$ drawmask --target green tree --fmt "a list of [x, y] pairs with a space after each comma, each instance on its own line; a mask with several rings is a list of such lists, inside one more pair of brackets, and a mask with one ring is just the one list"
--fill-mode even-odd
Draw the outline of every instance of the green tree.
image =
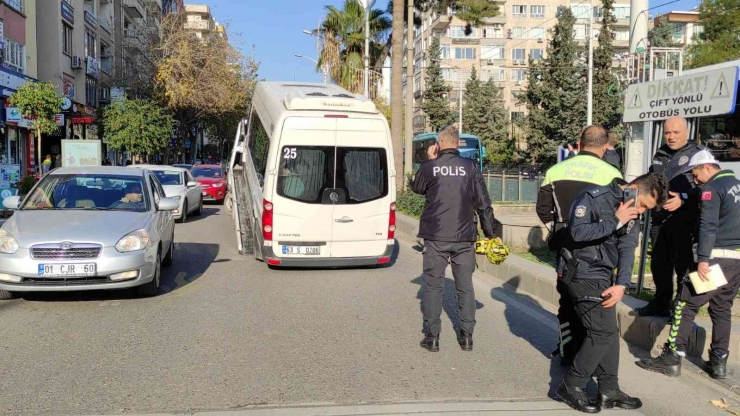
[[602, 0], [603, 13], [600, 19], [601, 27], [598, 37], [598, 45], [594, 52], [593, 97], [593, 124], [601, 126], [608, 130], [612, 130], [621, 125], [623, 109], [623, 97], [612, 92], [619, 81], [612, 66], [614, 51], [612, 38], [617, 20], [614, 14], [614, 0]]
[[688, 57], [688, 67], [695, 68], [735, 60], [740, 57], [740, 10], [740, 0], [707, 0], [702, 2], [699, 8], [699, 19], [702, 23], [704, 31], [695, 42], [689, 45], [687, 53]]
[[673, 39], [673, 34], [677, 28], [677, 24], [673, 22], [670, 22], [666, 19], [662, 19], [659, 24], [655, 26], [649, 31], [648, 36], [651, 47], [674, 47], [675, 43]]
[[426, 70], [425, 77], [425, 85], [426, 87], [421, 107], [424, 112], [427, 116], [430, 126], [435, 132], [454, 121], [454, 113], [450, 107], [450, 103], [447, 97], [450, 89], [443, 79], [439, 60], [441, 55], [440, 43], [438, 37], [434, 37], [429, 48], [430, 63]]
[[551, 39], [547, 47], [546, 58], [537, 63], [530, 62], [528, 85], [524, 92], [519, 95], [519, 100], [525, 104], [528, 110], [528, 115], [521, 124], [528, 138], [527, 158], [533, 163], [552, 164], [556, 162], [558, 145], [577, 140], [586, 120], [586, 100], [585, 65], [580, 60], [574, 59], [578, 52], [578, 48], [573, 29], [575, 18], [570, 8], [565, 8], [558, 14], [558, 22], [551, 30]]
[[477, 78], [477, 71], [473, 68], [470, 79], [466, 82], [465, 101], [463, 109], [463, 132], [478, 136], [488, 151], [487, 158], [490, 163], [495, 165], [508, 164], [516, 160], [516, 152], [508, 133], [509, 119], [509, 113], [504, 101], [502, 91], [493, 80], [483, 83]]
[[58, 127], [52, 117], [60, 111], [63, 99], [57, 95], [55, 86], [49, 82], [27, 82], [18, 89], [9, 99], [11, 105], [16, 106], [24, 117], [32, 120], [30, 128], [35, 131], [38, 140], [37, 153], [37, 166], [40, 166], [42, 159], [42, 134], [47, 134], [56, 131]]
[[[355, 93], [363, 93], [363, 81], [365, 28], [365, 10], [357, 0], [345, 0], [341, 9], [331, 5], [325, 6], [327, 15], [316, 34], [322, 36], [323, 43], [316, 69], [318, 73], [325, 65], [329, 70], [330, 78], [340, 86]], [[375, 66], [376, 60], [380, 59], [392, 24], [385, 11], [378, 9], [372, 9], [369, 16], [370, 24], [370, 68]]]
[[169, 142], [172, 131], [172, 119], [166, 110], [152, 100], [126, 100], [108, 106], [104, 111], [104, 135], [110, 146], [118, 150], [126, 150], [135, 155], [149, 155], [159, 153]]

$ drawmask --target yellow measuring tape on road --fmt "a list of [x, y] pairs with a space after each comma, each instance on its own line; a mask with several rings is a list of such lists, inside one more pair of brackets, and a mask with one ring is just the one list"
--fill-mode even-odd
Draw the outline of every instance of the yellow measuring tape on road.
[[495, 265], [501, 265], [506, 259], [510, 252], [499, 237], [491, 240], [478, 240], [475, 244], [475, 250], [476, 254], [484, 254], [491, 263]]

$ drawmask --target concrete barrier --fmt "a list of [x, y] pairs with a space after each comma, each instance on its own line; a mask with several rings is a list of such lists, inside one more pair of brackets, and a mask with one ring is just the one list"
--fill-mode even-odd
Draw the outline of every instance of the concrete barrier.
[[[486, 261], [478, 262], [479, 270], [505, 282], [518, 281], [518, 287], [509, 289], [518, 293], [524, 293], [553, 308], [557, 308], [559, 296], [556, 290], [556, 274], [552, 267], [530, 261], [512, 254], [503, 265], [493, 265]], [[669, 329], [668, 319], [664, 318], [641, 317], [636, 315], [634, 310], [648, 303], [642, 300], [628, 295], [617, 305], [618, 323], [621, 337], [626, 341], [643, 349], [652, 351], [652, 355], [658, 355], [661, 347], [667, 340]], [[708, 360], [707, 352], [711, 339], [711, 329], [694, 324], [686, 351], [689, 356]], [[418, 220], [399, 213], [397, 220], [397, 231], [415, 238], [418, 232]], [[733, 333], [731, 339], [730, 360], [740, 364], [740, 334]], [[518, 230], [510, 225], [504, 224], [504, 242], [509, 238], [519, 239]], [[496, 218], [504, 223], [504, 218]]]

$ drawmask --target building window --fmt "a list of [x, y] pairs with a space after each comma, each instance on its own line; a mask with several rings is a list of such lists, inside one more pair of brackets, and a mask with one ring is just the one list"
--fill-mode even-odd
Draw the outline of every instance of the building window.
[[73, 48], [72, 27], [63, 22], [62, 35], [62, 51], [66, 54], [71, 56], [73, 53]]
[[505, 69], [494, 69], [492, 70], [482, 70], [482, 80], [485, 81], [493, 80], [494, 81], [505, 81]]
[[526, 80], [526, 70], [522, 69], [512, 69], [511, 72], [511, 77], [513, 81], [522, 81]]
[[478, 48], [454, 48], [454, 59], [464, 59], [468, 60], [477, 58], [476, 57], [476, 49]]
[[678, 43], [682, 43], [684, 39], [685, 30], [686, 28], [686, 24], [684, 23], [674, 23], [673, 28], [672, 38], [673, 42]]
[[8, 68], [21, 73], [25, 73], [25, 45], [19, 43], [6, 37], [5, 42], [4, 60], [3, 65]]
[[630, 5], [615, 5], [614, 8], [614, 13], [616, 18], [619, 19], [630, 19]]
[[[421, 57], [420, 57], [416, 59], [414, 65], [415, 66], [414, 70], [415, 74], [417, 74], [421, 72], [422, 68], [422, 61]], [[370, 78], [371, 80], [373, 79], [371, 78]]]
[[421, 87], [421, 76], [419, 75], [420, 76], [415, 76], [414, 81], [414, 93], [416, 93], [420, 91]]
[[529, 38], [532, 39], [544, 39], [545, 37], [545, 29], [540, 27], [534, 27], [536, 28], [532, 28], [529, 32]]
[[580, 39], [578, 40], [586, 39], [586, 34], [587, 28], [584, 26], [576, 26], [574, 29], [574, 35], [575, 39]]
[[533, 18], [544, 18], [545, 16], [545, 6], [543, 5], [538, 5], [534, 6], [534, 5], [530, 7], [530, 17]]
[[512, 49], [512, 59], [516, 61], [522, 61], [526, 60], [526, 50], [522, 48], [515, 48], [517, 49]]
[[504, 37], [504, 30], [503, 25], [495, 25], [497, 26], [492, 26], [484, 27], [483, 32], [483, 37], [486, 38], [495, 38], [499, 39]]
[[112, 74], [112, 70], [113, 60], [112, 54], [110, 46], [105, 43], [101, 41], [100, 46], [101, 44], [100, 51], [100, 62], [101, 70], [107, 74]]
[[703, 34], [704, 30], [703, 25], [694, 24], [693, 29], [693, 38], [699, 40], [697, 39], [701, 39], [701, 35]]
[[629, 30], [625, 29], [618, 29], [620, 30], [615, 30], [614, 35], [615, 40], [626, 41], [630, 40], [629, 39]]
[[445, 45], [440, 45], [441, 51], [440, 55], [441, 59], [449, 59], [450, 57], [450, 45]]
[[518, 18], [522, 18], [526, 17], [527, 13], [527, 6], [525, 5], [513, 5], [512, 8], [512, 13], [513, 17]]
[[571, 6], [571, 10], [573, 14], [576, 19], [586, 19], [589, 17], [590, 11], [590, 6], [581, 4], [572, 4]]
[[97, 107], [97, 82], [94, 78], [86, 77], [86, 106]]
[[449, 33], [451, 38], [477, 38], [477, 28], [473, 27], [470, 35], [466, 36], [465, 31], [465, 26], [450, 26]]
[[24, 0], [3, 0], [4, 3], [11, 8], [19, 12], [20, 13], [24, 13]]
[[505, 59], [504, 56], [505, 47], [502, 45], [481, 45], [481, 59]]
[[85, 56], [89, 57], [96, 58], [97, 55], [96, 36], [92, 31], [86, 29], [85, 32], [84, 47], [85, 45]]
[[538, 61], [542, 59], [544, 55], [544, 50], [542, 49], [532, 49], [530, 55], [532, 60], [534, 61]]
[[512, 28], [512, 37], [515, 38], [525, 38], [527, 33], [528, 32], [526, 27], [516, 27]]

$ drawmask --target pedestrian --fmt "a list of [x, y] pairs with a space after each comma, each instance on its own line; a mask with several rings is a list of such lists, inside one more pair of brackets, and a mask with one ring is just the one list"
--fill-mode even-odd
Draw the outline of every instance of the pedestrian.
[[536, 209], [539, 219], [549, 228], [548, 248], [556, 253], [557, 263], [556, 269], [557, 277], [556, 288], [560, 297], [557, 317], [559, 321], [559, 338], [558, 347], [551, 356], [559, 355], [561, 364], [566, 366], [570, 365], [585, 335], [567, 292], [566, 286], [562, 281], [562, 260], [560, 256], [560, 250], [566, 235], [571, 205], [578, 195], [584, 190], [595, 185], [600, 186], [607, 186], [616, 178], [622, 179], [622, 174], [603, 160], [607, 147], [608, 139], [606, 130], [598, 126], [590, 126], [583, 130], [580, 141], [581, 149], [577, 156], [565, 160], [548, 169], [538, 195]]
[[656, 290], [655, 297], [644, 307], [637, 310], [639, 315], [669, 317], [674, 295], [674, 271], [679, 285], [693, 263], [692, 244], [692, 234], [696, 231], [698, 217], [699, 191], [689, 168], [689, 159], [705, 147], [688, 140], [688, 123], [683, 117], [673, 117], [664, 122], [664, 135], [666, 143], [656, 152], [649, 172], [662, 173], [667, 177], [670, 183], [670, 197], [667, 203], [652, 214], [652, 224], [651, 237], [652, 241], [651, 270]]
[[726, 367], [729, 350], [733, 301], [737, 295], [740, 284], [740, 182], [732, 170], [721, 170], [717, 161], [707, 149], [694, 154], [689, 164], [695, 179], [704, 185], [701, 190], [700, 215], [697, 254], [698, 264], [697, 269], [699, 277], [704, 281], [709, 281], [710, 265], [719, 265], [728, 283], [707, 293], [697, 294], [689, 280], [683, 285], [677, 300], [668, 340], [661, 355], [654, 359], [639, 360], [638, 365], [648, 370], [662, 373], [674, 377], [680, 376], [682, 360], [694, 320], [700, 307], [709, 303], [709, 313], [713, 325], [711, 346], [709, 352], [709, 361], [704, 363], [704, 369], [711, 378], [724, 379], [727, 375]]
[[44, 175], [48, 173], [52, 168], [52, 155], [48, 154], [42, 164], [42, 174]]
[[125, 166], [129, 166], [132, 165], [132, 161], [129, 159], [127, 159], [125, 163]]
[[618, 135], [614, 132], [608, 132], [608, 144], [606, 152], [604, 156], [604, 160], [611, 165], [621, 172], [622, 170], [622, 159], [618, 151], [616, 151], [615, 146], [619, 143], [619, 139]]
[[[617, 178], [610, 185], [593, 187], [583, 191], [572, 205], [569, 222], [569, 238], [564, 244], [563, 256], [565, 263], [563, 270], [563, 280], [586, 333], [584, 340], [574, 359], [573, 364], [557, 391], [557, 395], [567, 404], [577, 410], [588, 413], [597, 413], [603, 408], [614, 408], [636, 409], [642, 406], [641, 401], [628, 395], [620, 390], [618, 380], [619, 352], [620, 344], [617, 321], [616, 306], [631, 283], [632, 270], [639, 238], [639, 215], [648, 209], [652, 209], [666, 200], [667, 180], [660, 174], [645, 174], [628, 184]], [[585, 392], [586, 385], [594, 375], [598, 380], [598, 392], [596, 402], [592, 401]], [[618, 269], [615, 280], [614, 268]]]
[[424, 162], [409, 183], [411, 191], [426, 196], [426, 203], [421, 217], [418, 237], [423, 238], [425, 251], [423, 255], [424, 291], [422, 306], [426, 337], [420, 343], [421, 347], [433, 352], [439, 351], [440, 316], [442, 311], [444, 279], [447, 266], [451, 264], [455, 283], [459, 310], [460, 328], [457, 338], [462, 349], [470, 352], [473, 348], [473, 332], [475, 324], [476, 305], [472, 277], [476, 266], [475, 245], [478, 234], [474, 219], [476, 212], [486, 239], [492, 239], [498, 236], [494, 219], [492, 204], [482, 174], [473, 160], [461, 157], [458, 148], [460, 140], [457, 125], [449, 125], [439, 132], [439, 146], [433, 145], [428, 150], [428, 160]]

